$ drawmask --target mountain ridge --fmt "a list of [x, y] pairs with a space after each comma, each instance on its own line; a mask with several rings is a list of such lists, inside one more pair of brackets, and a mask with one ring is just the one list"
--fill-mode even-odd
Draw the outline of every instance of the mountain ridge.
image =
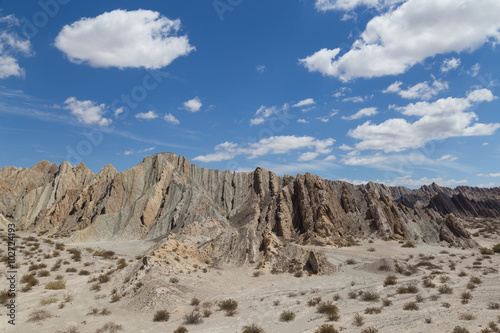
[[[44, 160], [31, 168], [3, 167], [0, 171], [0, 216], [17, 224], [18, 229], [31, 229], [61, 236], [71, 237], [74, 241], [132, 239], [166, 239], [171, 233], [183, 234], [187, 226], [195, 225], [207, 231], [206, 235], [197, 235], [198, 247], [213, 247], [213, 253], [231, 262], [253, 261], [262, 249], [266, 236], [306, 244], [345, 246], [353, 243], [355, 238], [372, 237], [430, 243], [446, 242], [455, 246], [472, 247], [476, 245], [461, 223], [462, 218], [494, 218], [500, 216], [500, 188], [482, 189], [467, 187], [447, 188], [433, 184], [414, 190], [403, 187], [391, 187], [370, 182], [365, 185], [355, 185], [341, 181], [327, 180], [309, 173], [280, 177], [268, 170], [257, 167], [253, 172], [236, 172], [205, 169], [192, 164], [184, 157], [169, 153], [162, 153], [146, 157], [136, 166], [120, 173], [112, 165], [107, 165], [98, 173], [94, 173], [82, 163], [74, 167], [65, 161], [59, 166]], [[228, 256], [225, 251], [233, 253]]]

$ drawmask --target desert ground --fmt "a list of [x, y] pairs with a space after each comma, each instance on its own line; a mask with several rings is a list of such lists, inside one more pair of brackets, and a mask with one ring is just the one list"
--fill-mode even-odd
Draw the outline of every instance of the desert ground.
[[[215, 267], [211, 264], [190, 266], [174, 274], [137, 274], [143, 262], [143, 257], [155, 244], [149, 241], [130, 241], [87, 243], [73, 243], [68, 239], [57, 239], [33, 233], [19, 232], [17, 240], [17, 270], [16, 327], [7, 323], [6, 308], [2, 306], [0, 332], [51, 332], [208, 332], [212, 333], [235, 332], [297, 333], [302, 332], [385, 332], [499, 332], [500, 320], [500, 254], [487, 251], [500, 242], [500, 220], [468, 221], [468, 229], [482, 249], [461, 249], [440, 245], [414, 244], [410, 242], [363, 239], [357, 246], [339, 248], [329, 247], [310, 247], [323, 252], [336, 271], [328, 275], [289, 274], [264, 271], [257, 265], [238, 267]], [[2, 232], [1, 253], [3, 271], [0, 278], [6, 281], [6, 233]], [[237, 309], [222, 306], [221, 300], [236, 300]]]

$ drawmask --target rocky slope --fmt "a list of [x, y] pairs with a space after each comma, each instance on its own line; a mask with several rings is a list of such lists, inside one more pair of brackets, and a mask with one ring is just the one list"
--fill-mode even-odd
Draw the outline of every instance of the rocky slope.
[[207, 252], [212, 257], [224, 262], [252, 262], [264, 255], [270, 255], [274, 243], [281, 242], [286, 246], [287, 242], [342, 246], [352, 244], [357, 237], [373, 237], [411, 240], [430, 243], [445, 241], [457, 246], [470, 247], [475, 245], [461, 223], [459, 218], [472, 217], [500, 217], [500, 188], [484, 189], [461, 187], [454, 189], [443, 188], [434, 184], [414, 190], [371, 183], [358, 186], [339, 181], [330, 181], [311, 174], [279, 177], [268, 170], [258, 168], [253, 172], [237, 173], [199, 168], [184, 158], [168, 152], [148, 157], [136, 167], [120, 173], [109, 164], [96, 175], [83, 164], [73, 167], [66, 161], [59, 166], [44, 161], [28, 169], [6, 167], [0, 170], [0, 220], [15, 221], [19, 229], [32, 229], [71, 237], [75, 240], [163, 239], [173, 232], [185, 243]]

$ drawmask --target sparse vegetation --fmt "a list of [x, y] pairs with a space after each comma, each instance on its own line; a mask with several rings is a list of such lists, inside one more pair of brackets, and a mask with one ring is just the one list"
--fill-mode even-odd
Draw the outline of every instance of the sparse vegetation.
[[407, 302], [409, 303], [405, 303], [403, 307], [404, 310], [414, 311], [415, 310], [419, 310], [419, 307], [416, 302]]
[[379, 301], [380, 297], [381, 296], [377, 293], [373, 292], [364, 292], [361, 296], [361, 300], [370, 302], [374, 302]]
[[364, 325], [364, 317], [358, 313], [357, 312], [353, 319], [353, 325], [357, 326], [359, 327]]
[[397, 283], [397, 277], [394, 275], [388, 275], [384, 281], [384, 287], [391, 285], [396, 285]]
[[453, 329], [452, 333], [470, 333], [466, 328], [458, 326], [457, 326]]
[[180, 326], [172, 333], [187, 333], [188, 331], [188, 329], [184, 326]]
[[44, 310], [36, 310], [32, 312], [31, 312], [28, 319], [28, 322], [39, 322], [47, 319], [52, 317], [52, 314]]
[[295, 316], [296, 316], [294, 312], [285, 310], [280, 315], [280, 321], [285, 322], [289, 322], [295, 320]]
[[338, 307], [331, 301], [327, 301], [325, 302], [321, 302], [317, 307], [317, 312], [326, 315], [328, 319], [332, 321], [336, 321], [340, 318], [338, 313], [339, 311]]
[[406, 248], [415, 248], [415, 244], [412, 242], [410, 241], [408, 241], [404, 243], [401, 247]]
[[195, 310], [189, 313], [184, 316], [184, 323], [188, 325], [196, 325], [202, 323], [202, 317], [199, 311]]
[[227, 300], [220, 301], [218, 305], [221, 310], [225, 311], [227, 316], [233, 316], [236, 312], [236, 310], [238, 306], [238, 302], [232, 299], [225, 299]]
[[361, 333], [379, 333], [379, 330], [376, 329], [372, 327], [368, 327], [368, 328], [362, 330]]
[[481, 248], [480, 249], [480, 253], [484, 255], [491, 255], [495, 254], [494, 250], [489, 248], [483, 247]]
[[153, 320], [155, 322], [165, 322], [169, 320], [170, 318], [170, 314], [168, 311], [164, 310], [158, 310], [155, 314]]
[[417, 286], [410, 284], [406, 284], [408, 285], [404, 285], [397, 288], [396, 292], [399, 294], [409, 294], [407, 293], [415, 294], [419, 292], [419, 290]]
[[52, 290], [57, 290], [66, 289], [66, 287], [65, 282], [61, 280], [56, 280], [58, 281], [53, 281], [48, 283], [45, 285], [45, 289]]
[[113, 322], [109, 322], [97, 330], [96, 331], [95, 333], [104, 333], [108, 332], [111, 333], [115, 333], [121, 331], [123, 331], [123, 329], [122, 325], [117, 324]]
[[314, 332], [315, 333], [339, 333], [337, 329], [335, 329], [334, 325], [329, 324], [325, 324], [317, 328]]
[[375, 307], [368, 307], [370, 308], [366, 308], [364, 312], [366, 314], [380, 314], [382, 310], [381, 308]]
[[462, 313], [460, 314], [459, 315], [459, 319], [463, 320], [470, 321], [477, 319], [477, 318], [474, 314], [468, 313]]
[[253, 325], [245, 326], [243, 328], [242, 333], [263, 333], [265, 332], [262, 328], [255, 324], [251, 324]]
[[451, 294], [453, 293], [453, 289], [446, 284], [445, 285], [439, 286], [438, 291], [442, 294]]

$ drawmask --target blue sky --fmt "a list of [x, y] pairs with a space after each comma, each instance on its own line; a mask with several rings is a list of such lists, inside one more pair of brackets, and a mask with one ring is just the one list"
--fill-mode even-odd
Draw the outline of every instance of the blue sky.
[[499, 77], [500, 3], [496, 0], [310, 0], [252, 1], [238, 0], [106, 1], [52, 0], [28, 1], [2, 0], [0, 6], [0, 166], [31, 167], [42, 159], [57, 163], [67, 160], [74, 165], [83, 162], [96, 173], [106, 164], [112, 164], [120, 171], [133, 167], [148, 155], [168, 151], [185, 156], [199, 166], [223, 170], [250, 171], [258, 166], [270, 169], [280, 175], [310, 172], [329, 179], [339, 179], [360, 183], [371, 180], [387, 184], [414, 187], [434, 182], [451, 187], [462, 185], [491, 187], [500, 185], [500, 99]]

